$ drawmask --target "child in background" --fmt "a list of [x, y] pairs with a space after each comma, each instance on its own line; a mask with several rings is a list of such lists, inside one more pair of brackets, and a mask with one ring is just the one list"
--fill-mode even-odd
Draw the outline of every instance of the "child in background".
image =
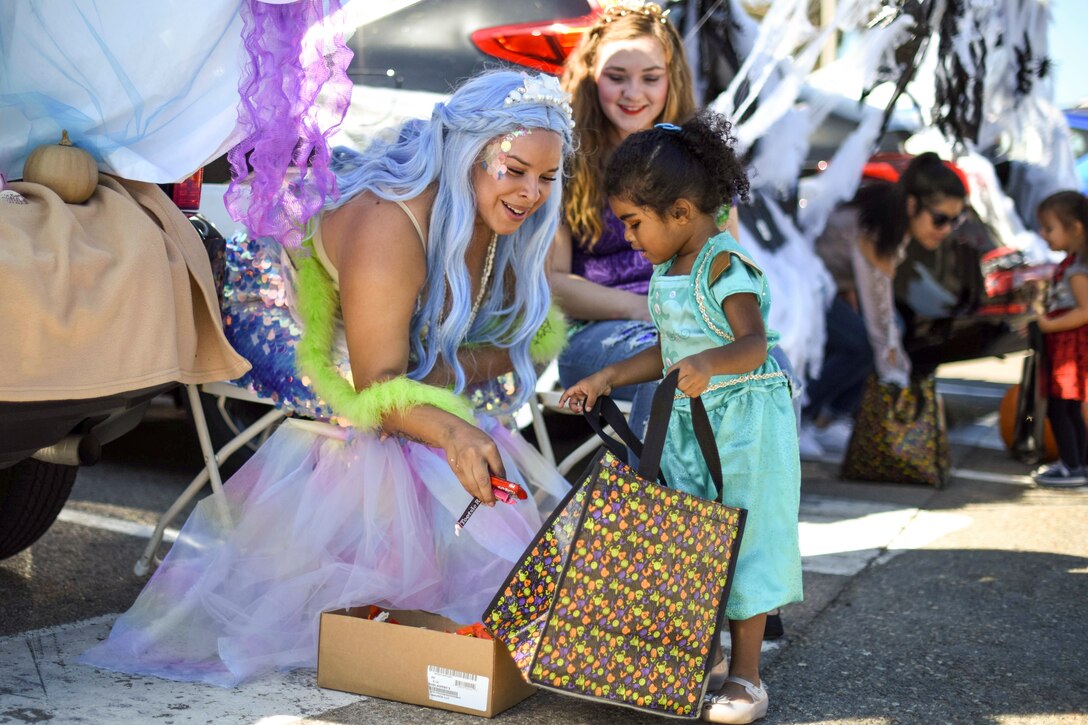
[[736, 196], [746, 197], [748, 185], [744, 170], [734, 153], [729, 123], [716, 113], [704, 112], [681, 126], [662, 124], [630, 136], [615, 151], [607, 167], [606, 192], [611, 209], [624, 224], [629, 243], [655, 267], [649, 290], [649, 307], [661, 341], [649, 349], [597, 371], [567, 389], [560, 400], [578, 412], [589, 409], [600, 396], [622, 386], [660, 379], [664, 372], [679, 369], [679, 390], [661, 464], [670, 485], [689, 493], [713, 498], [715, 488], [694, 440], [688, 397], [701, 395], [714, 428], [723, 468], [723, 502], [749, 511], [726, 612], [731, 636], [729, 675], [721, 689], [706, 701], [702, 719], [721, 723], [749, 723], [766, 715], [769, 697], [760, 677], [759, 666], [766, 613], [802, 598], [798, 526], [800, 475], [796, 426], [787, 379], [769, 352], [778, 335], [765, 327], [770, 304], [767, 279], [728, 232], [720, 232], [715, 217], [720, 208]]
[[1075, 191], [1061, 191], [1041, 201], [1037, 211], [1040, 233], [1052, 250], [1066, 252], [1066, 257], [1058, 264], [1037, 321], [1040, 331], [1044, 333], [1050, 366], [1047, 411], [1060, 456], [1059, 462], [1033, 472], [1033, 480], [1040, 486], [1071, 487], [1088, 484], [1085, 467], [1088, 462], [1088, 436], [1081, 403], [1088, 400], [1088, 247], [1088, 198]]

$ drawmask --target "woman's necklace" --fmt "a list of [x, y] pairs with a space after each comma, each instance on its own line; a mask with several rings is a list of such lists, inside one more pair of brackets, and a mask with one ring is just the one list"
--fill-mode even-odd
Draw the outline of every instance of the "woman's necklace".
[[490, 279], [493, 269], [494, 260], [497, 246], [497, 233], [493, 232], [490, 240], [479, 289], [475, 300], [471, 310], [468, 326], [471, 327], [482, 304], [487, 295]]

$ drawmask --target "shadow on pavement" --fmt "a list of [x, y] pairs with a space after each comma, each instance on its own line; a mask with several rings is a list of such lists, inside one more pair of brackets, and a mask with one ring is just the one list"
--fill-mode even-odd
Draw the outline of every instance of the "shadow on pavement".
[[[763, 671], [771, 696], [771, 711], [761, 723], [1001, 723], [1030, 718], [1032, 722], [1080, 722], [1073, 713], [1088, 713], [1088, 622], [1083, 611], [1088, 585], [1088, 558], [995, 550], [926, 550], [905, 552], [857, 577], [800, 636], [787, 633], [787, 645]], [[511, 724], [602, 723], [659, 724], [670, 720], [542, 691], [498, 717]], [[479, 718], [370, 699], [323, 715], [317, 723], [479, 723]]]

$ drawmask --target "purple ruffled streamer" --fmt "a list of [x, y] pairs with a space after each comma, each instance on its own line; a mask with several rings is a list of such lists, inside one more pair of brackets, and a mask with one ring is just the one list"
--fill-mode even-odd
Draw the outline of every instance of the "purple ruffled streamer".
[[341, 0], [299, 0], [284, 4], [245, 0], [243, 7], [243, 41], [249, 61], [240, 81], [239, 123], [245, 137], [227, 154], [233, 176], [224, 199], [231, 218], [245, 225], [251, 235], [272, 237], [288, 248], [297, 248], [302, 243], [306, 222], [328, 201], [339, 197], [334, 175], [328, 167], [331, 156], [328, 139], [341, 123], [349, 104], [353, 85], [345, 72], [353, 54], [343, 42]]

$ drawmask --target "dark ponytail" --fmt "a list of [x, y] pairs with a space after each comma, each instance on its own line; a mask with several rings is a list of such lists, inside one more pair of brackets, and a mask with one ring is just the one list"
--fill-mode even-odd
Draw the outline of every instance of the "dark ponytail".
[[965, 199], [967, 195], [966, 187], [958, 174], [934, 152], [926, 152], [913, 159], [894, 184], [877, 183], [864, 186], [858, 191], [853, 203], [858, 208], [861, 227], [874, 237], [876, 255], [886, 258], [895, 253], [908, 229], [910, 221], [907, 212], [907, 200], [913, 197], [918, 205], [938, 204], [946, 198]]

